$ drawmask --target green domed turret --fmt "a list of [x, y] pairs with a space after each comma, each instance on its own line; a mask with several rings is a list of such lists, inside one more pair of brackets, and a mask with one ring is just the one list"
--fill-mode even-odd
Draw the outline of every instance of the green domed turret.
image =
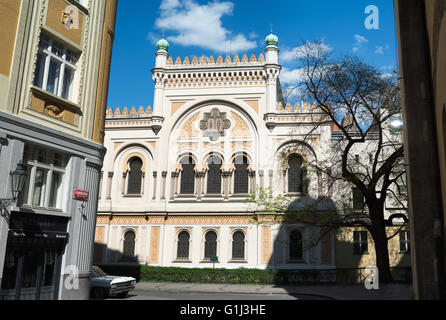
[[266, 48], [278, 48], [278, 45], [279, 41], [277, 36], [272, 33], [272, 30], [271, 32], [265, 39], [266, 44]]
[[168, 53], [168, 50], [170, 46], [167, 40], [165, 39], [163, 34], [163, 38], [157, 42], [157, 53]]

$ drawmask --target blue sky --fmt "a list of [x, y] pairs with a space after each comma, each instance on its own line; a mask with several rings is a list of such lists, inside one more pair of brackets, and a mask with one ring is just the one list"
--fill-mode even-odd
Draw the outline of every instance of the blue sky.
[[[116, 30], [112, 61], [108, 106], [114, 108], [128, 106], [152, 106], [154, 87], [151, 72], [155, 62], [156, 43], [162, 36], [162, 30], [166, 29], [166, 37], [170, 44], [169, 54], [175, 59], [179, 56], [183, 59], [187, 55], [193, 57], [227, 55], [231, 47], [231, 55], [238, 53], [240, 57], [245, 53], [249, 56], [253, 53], [257, 56], [264, 51], [264, 38], [269, 34], [271, 22], [273, 26], [273, 32], [279, 37], [280, 61], [283, 67], [281, 78], [283, 84], [292, 85], [298, 81], [296, 63], [289, 59], [293, 49], [301, 45], [303, 41], [324, 40], [325, 44], [332, 49], [332, 54], [356, 54], [366, 61], [380, 68], [383, 73], [390, 73], [397, 65], [394, 14], [392, 0], [344, 0], [340, 1], [324, 0], [167, 0], [120, 0], [118, 6]], [[367, 29], [363, 23], [369, 15], [365, 13], [365, 8], [370, 5], [375, 5], [379, 10], [379, 29]]]

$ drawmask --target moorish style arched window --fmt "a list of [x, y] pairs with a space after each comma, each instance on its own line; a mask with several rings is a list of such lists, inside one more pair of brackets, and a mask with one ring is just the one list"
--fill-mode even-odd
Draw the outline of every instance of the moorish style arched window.
[[188, 259], [189, 257], [189, 243], [190, 237], [189, 232], [185, 231], [181, 231], [178, 235], [177, 252], [177, 258], [180, 259]]
[[124, 234], [123, 251], [123, 255], [125, 259], [133, 259], [135, 255], [135, 245], [136, 235], [134, 231], [133, 230], [129, 230]]
[[301, 232], [297, 230], [293, 230], [290, 235], [289, 240], [289, 258], [291, 261], [302, 260], [303, 258], [303, 251], [302, 234]]
[[245, 257], [245, 236], [243, 232], [241, 231], [237, 231], [233, 234], [232, 241], [232, 259], [237, 260], [243, 260]]
[[248, 159], [245, 155], [239, 155], [234, 158], [234, 169], [235, 167], [234, 176], [234, 194], [247, 194], [249, 191], [249, 183], [248, 168], [249, 164]]
[[205, 248], [204, 257], [205, 259], [209, 259], [213, 256], [217, 256], [217, 236], [216, 232], [212, 231], [210, 231], [206, 233], [205, 238]]
[[129, 160], [128, 165], [129, 169], [128, 176], [127, 193], [130, 194], [141, 194], [142, 180], [142, 176], [143, 174], [142, 169], [143, 163], [141, 159], [137, 157], [134, 157]]
[[180, 162], [182, 171], [181, 172], [180, 190], [180, 194], [194, 194], [195, 186], [195, 162], [192, 156], [187, 156], [183, 158], [182, 158]]
[[291, 154], [288, 158], [288, 192], [291, 193], [304, 192], [304, 172], [302, 167], [303, 161], [302, 157], [296, 154]]
[[208, 168], [207, 177], [207, 193], [210, 194], [220, 194], [221, 192], [221, 178], [222, 174], [221, 171], [222, 164], [222, 160], [219, 156], [215, 155], [212, 155], [208, 158], [207, 163]]

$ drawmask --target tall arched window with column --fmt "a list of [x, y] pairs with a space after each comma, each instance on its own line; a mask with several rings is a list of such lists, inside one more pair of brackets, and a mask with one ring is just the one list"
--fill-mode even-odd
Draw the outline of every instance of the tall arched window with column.
[[136, 235], [134, 231], [133, 230], [129, 230], [124, 233], [123, 249], [123, 259], [128, 260], [133, 260], [135, 257], [135, 251]]
[[128, 165], [129, 170], [128, 173], [127, 190], [127, 194], [135, 195], [137, 194], [141, 194], [142, 188], [142, 180], [143, 174], [142, 170], [143, 164], [142, 160], [138, 157], [134, 157], [129, 160]]
[[249, 191], [249, 177], [248, 173], [249, 161], [246, 155], [237, 155], [234, 159], [234, 194], [247, 194]]
[[195, 191], [195, 161], [191, 155], [190, 155], [183, 157], [180, 162], [181, 167], [180, 186], [180, 194], [185, 195], [193, 195]]
[[304, 171], [302, 167], [303, 163], [303, 160], [301, 156], [297, 154], [290, 154], [287, 159], [288, 169], [288, 193], [304, 193]]
[[207, 160], [207, 165], [208, 169], [207, 174], [207, 194], [221, 194], [221, 189], [222, 174], [221, 170], [222, 164], [222, 159], [218, 156], [214, 154], [211, 154]]
[[303, 260], [303, 244], [302, 233], [298, 230], [294, 230], [290, 233], [289, 238], [289, 260], [292, 261], [299, 261]]

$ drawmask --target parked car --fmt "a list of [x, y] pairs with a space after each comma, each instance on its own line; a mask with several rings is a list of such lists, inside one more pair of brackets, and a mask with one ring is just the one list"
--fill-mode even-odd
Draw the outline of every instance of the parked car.
[[103, 270], [96, 266], [92, 266], [92, 274], [90, 278], [91, 282], [91, 298], [96, 299], [103, 299], [111, 295], [116, 295], [121, 298], [126, 296], [129, 292], [135, 288], [136, 283], [136, 279], [132, 277], [116, 276], [107, 275]]

